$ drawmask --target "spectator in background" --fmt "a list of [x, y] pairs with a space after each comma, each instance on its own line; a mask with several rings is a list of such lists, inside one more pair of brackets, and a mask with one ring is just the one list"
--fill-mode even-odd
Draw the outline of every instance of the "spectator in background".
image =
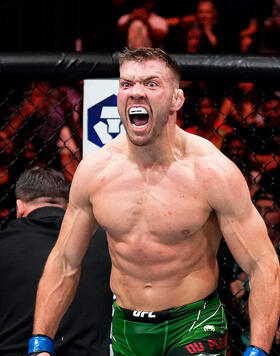
[[173, 0], [172, 2], [172, 6], [170, 6], [170, 0], [161, 0], [159, 6], [156, 8], [161, 16], [165, 17], [169, 27], [169, 29], [166, 41], [166, 48], [170, 53], [185, 52], [186, 42], [186, 30], [182, 26], [181, 19], [183, 13], [185, 18], [188, 16], [193, 21], [194, 21], [197, 4], [197, 0], [187, 0], [189, 1]]
[[247, 128], [252, 125], [256, 122], [256, 116], [257, 108], [261, 99], [260, 94], [254, 83], [250, 82], [239, 82], [230, 88], [229, 92], [222, 102], [219, 109], [219, 120], [221, 123], [225, 123], [227, 127], [224, 128], [228, 135], [234, 131], [240, 131], [240, 136], [244, 136]]
[[235, 105], [229, 116], [227, 117], [226, 122], [228, 126], [230, 126], [233, 131], [238, 131], [241, 137], [243, 133], [244, 133], [249, 126], [255, 123], [255, 119], [256, 113], [253, 103], [245, 97], [245, 98]]
[[266, 97], [265, 101], [262, 102], [258, 110], [258, 114], [253, 125], [249, 126], [247, 136], [247, 146], [251, 152], [250, 156], [250, 160], [252, 167], [260, 172], [273, 170], [279, 167], [280, 157], [279, 152], [280, 144], [280, 127], [279, 123], [280, 117], [280, 100], [276, 95], [272, 94]]
[[217, 121], [218, 115], [217, 111], [214, 106], [213, 100], [209, 97], [203, 97], [198, 100], [198, 105], [197, 109], [195, 113], [195, 117], [193, 121], [194, 125], [189, 127], [185, 128], [185, 131], [196, 134], [205, 138], [211, 141], [217, 148], [221, 149], [223, 142], [223, 135], [219, 132], [219, 128], [217, 125]]
[[176, 52], [199, 53], [218, 53], [222, 45], [221, 40], [220, 27], [217, 16], [217, 10], [213, 1], [211, 0], [199, 0], [193, 13], [178, 17], [168, 18], [167, 19], [170, 28], [169, 37], [173, 37], [167, 41], [168, 45], [168, 49]]
[[196, 26], [190, 27], [187, 33], [186, 44], [186, 52], [189, 53], [197, 53], [199, 52], [199, 48], [202, 40], [202, 30]]
[[265, 20], [265, 25], [270, 26], [276, 25], [279, 29], [280, 25], [280, 1], [278, 0], [273, 0], [271, 9], [270, 16], [268, 16]]
[[273, 194], [269, 193], [263, 193], [262, 191], [258, 191], [253, 198], [256, 207], [265, 221], [268, 231], [269, 236], [276, 250], [278, 249], [280, 241], [280, 211], [279, 198], [276, 198]]
[[[81, 158], [81, 153], [79, 149], [79, 142], [75, 133], [80, 117], [78, 108], [82, 98], [81, 94], [77, 94], [77, 89], [74, 94], [70, 88], [61, 86], [54, 86], [51, 82], [43, 81], [42, 82], [32, 83], [32, 87], [27, 94], [23, 103], [11, 116], [7, 128], [11, 137], [15, 136], [17, 132], [20, 132], [20, 137], [24, 144], [24, 161], [26, 166], [47, 164], [58, 170], [62, 169], [70, 182]], [[71, 111], [76, 117], [71, 120], [74, 125], [70, 125], [70, 123], [69, 106]], [[74, 132], [72, 132], [72, 126], [76, 126]]]
[[251, 198], [259, 188], [259, 184], [258, 183], [261, 178], [261, 175], [259, 175], [251, 168], [249, 158], [249, 153], [246, 144], [246, 139], [240, 135], [238, 130], [233, 132], [226, 136], [223, 143], [222, 152], [236, 164], [241, 171], [245, 178], [247, 182], [250, 192]]
[[81, 159], [81, 150], [78, 148], [82, 147], [82, 139], [83, 135], [82, 126], [82, 83], [78, 83], [76, 87], [74, 86], [60, 86], [59, 88], [63, 96], [64, 100], [63, 109], [65, 117], [65, 125], [61, 128], [59, 138], [56, 144], [59, 148], [60, 164], [64, 169], [64, 173], [67, 179], [71, 182], [75, 171]]
[[187, 47], [186, 49], [188, 53], [196, 53], [191, 50], [189, 41], [194, 34], [198, 40], [196, 52], [198, 53], [216, 53], [220, 52], [221, 42], [221, 32], [220, 26], [217, 19], [217, 10], [213, 1], [211, 0], [200, 0], [198, 2], [196, 12], [194, 17], [188, 16], [183, 16], [181, 20], [182, 27], [187, 29]]
[[235, 110], [235, 106], [239, 104], [239, 102], [244, 101], [244, 100], [251, 101], [255, 108], [255, 106], [260, 102], [261, 98], [261, 94], [259, 93], [259, 89], [254, 82], [239, 82], [230, 86], [228, 95], [224, 100], [222, 104], [220, 109], [224, 116], [228, 116], [231, 112]]
[[259, 53], [279, 53], [280, 51], [279, 37], [280, 33], [280, 0], [272, 0], [271, 8], [268, 14], [264, 19], [262, 28], [261, 29], [261, 37], [259, 49]]
[[[5, 229], [0, 232], [0, 273], [1, 277], [0, 294], [0, 354], [7, 356], [25, 356], [27, 352], [27, 340], [32, 332], [33, 318], [37, 285], [42, 273], [45, 262], [56, 241], [67, 204], [69, 187], [67, 180], [63, 174], [50, 168], [34, 167], [21, 174], [17, 182], [15, 191], [17, 211], [17, 218], [11, 221]], [[83, 271], [75, 300], [64, 317], [56, 337], [55, 356], [109, 356], [110, 329], [112, 312], [112, 294], [109, 287], [110, 263], [104, 231], [98, 230], [83, 261]]]
[[227, 135], [224, 141], [224, 144], [222, 148], [222, 152], [236, 164], [243, 174], [245, 169], [246, 171], [246, 164], [247, 160], [246, 155], [246, 145], [240, 137], [238, 133], [234, 132], [230, 133], [232, 134]]
[[117, 28], [121, 37], [126, 37], [126, 45], [129, 49], [133, 49], [141, 47], [165, 47], [165, 42], [168, 32], [168, 24], [166, 19], [154, 12], [157, 0], [139, 0], [139, 7], [135, 7], [130, 13], [125, 14], [120, 17], [117, 23]]
[[[256, 113], [255, 108], [252, 102], [245, 97], [242, 100], [236, 103], [232, 102], [230, 98], [225, 99], [219, 112], [220, 131], [224, 132], [225, 136], [232, 135], [238, 135], [241, 142], [246, 142], [246, 138], [248, 134], [250, 128], [255, 122]], [[227, 117], [225, 117], [223, 112], [230, 109]], [[248, 166], [249, 162], [246, 158], [247, 171], [250, 170]], [[228, 108], [224, 107], [229, 104]], [[242, 163], [245, 164], [245, 162]]]
[[217, 4], [217, 8], [219, 13], [219, 20], [221, 24], [224, 38], [223, 39], [223, 50], [227, 53], [248, 53], [257, 51], [257, 43], [258, 39], [257, 37], [259, 29], [259, 0], [215, 0]]
[[280, 173], [280, 168], [279, 166], [274, 169], [265, 171], [260, 174], [260, 177], [258, 181], [258, 190], [263, 193], [272, 194], [276, 196], [276, 197], [280, 197], [280, 179], [279, 181]]

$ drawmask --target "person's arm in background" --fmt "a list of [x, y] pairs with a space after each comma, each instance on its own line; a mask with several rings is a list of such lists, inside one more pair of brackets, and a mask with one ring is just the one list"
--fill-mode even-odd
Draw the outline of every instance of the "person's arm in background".
[[241, 38], [244, 37], [250, 37], [254, 35], [258, 30], [258, 20], [256, 19], [251, 19], [247, 28], [243, 29], [239, 34]]
[[246, 275], [245, 272], [241, 272], [236, 279], [233, 280], [230, 284], [230, 289], [232, 293], [237, 299], [241, 298], [245, 295], [246, 291], [245, 286], [246, 279]]
[[73, 137], [73, 133], [71, 131], [69, 126], [63, 126], [60, 131], [60, 135], [57, 143], [57, 147], [59, 147], [59, 154], [62, 167], [64, 173], [69, 182], [71, 182], [73, 178], [75, 172], [81, 159], [81, 153]]
[[[208, 169], [208, 175], [207, 179], [212, 182], [209, 190], [209, 203], [215, 210], [222, 233], [229, 248], [233, 256], [242, 269], [249, 275], [250, 290], [249, 299], [249, 307], [251, 344], [269, 353], [278, 324], [280, 308], [280, 298], [279, 263], [277, 255], [267, 233], [267, 229], [263, 220], [251, 201], [248, 187], [244, 178], [236, 166], [226, 160], [219, 168], [215, 167]], [[252, 355], [253, 349], [248, 350], [247, 355]]]
[[204, 25], [204, 32], [207, 37], [209, 42], [213, 47], [217, 47], [218, 39], [214, 32], [213, 31], [213, 27], [211, 25], [207, 24], [208, 25]]
[[239, 32], [240, 42], [240, 49], [241, 53], [248, 53], [254, 41], [253, 36], [257, 33], [258, 29], [258, 23], [257, 19], [251, 19], [249, 23], [248, 27]]
[[122, 15], [119, 19], [117, 23], [117, 28], [118, 30], [121, 35], [127, 35], [127, 32], [130, 25], [132, 21], [136, 20], [140, 20], [144, 23], [146, 23], [148, 19], [149, 15], [145, 8], [141, 7], [142, 8], [134, 8], [130, 13]]
[[[77, 170], [73, 180], [70, 192], [69, 204], [66, 211], [58, 239], [48, 258], [43, 274], [39, 283], [37, 294], [34, 320], [33, 335], [43, 335], [49, 338], [54, 338], [60, 322], [64, 314], [73, 300], [79, 280], [81, 269], [81, 262], [89, 244], [90, 240], [97, 228], [97, 224], [93, 215], [92, 206], [90, 202], [88, 190], [89, 185], [88, 176], [88, 169], [82, 161]], [[38, 348], [32, 348], [30, 352], [38, 351]], [[44, 352], [39, 355], [49, 355], [49, 353]], [[48, 349], [41, 348], [41, 350], [48, 351]], [[35, 342], [39, 341], [35, 337]], [[43, 340], [43, 346], [45, 345]]]
[[148, 29], [150, 38], [151, 38], [154, 47], [160, 47], [164, 45], [164, 41], [167, 35], [169, 30], [169, 26], [168, 23], [165, 18], [162, 17], [154, 13], [152, 13], [149, 17], [147, 21]]

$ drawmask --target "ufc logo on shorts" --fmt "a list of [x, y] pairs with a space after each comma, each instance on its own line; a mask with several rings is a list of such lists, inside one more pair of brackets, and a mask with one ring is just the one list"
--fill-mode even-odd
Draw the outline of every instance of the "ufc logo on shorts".
[[133, 311], [133, 316], [135, 317], [139, 317], [144, 318], [145, 316], [149, 318], [155, 318], [156, 316], [157, 315], [153, 314], [153, 312]]

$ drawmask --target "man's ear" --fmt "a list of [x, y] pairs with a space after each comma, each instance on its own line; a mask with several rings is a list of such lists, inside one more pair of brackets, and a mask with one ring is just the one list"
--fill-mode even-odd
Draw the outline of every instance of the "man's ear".
[[173, 113], [178, 111], [183, 105], [185, 101], [185, 98], [184, 93], [182, 89], [177, 88], [175, 91], [172, 101], [172, 104], [170, 108], [170, 114], [174, 114]]
[[23, 201], [19, 199], [17, 199], [16, 202], [16, 214], [17, 218], [25, 217], [24, 216], [24, 215], [26, 207], [24, 201]]

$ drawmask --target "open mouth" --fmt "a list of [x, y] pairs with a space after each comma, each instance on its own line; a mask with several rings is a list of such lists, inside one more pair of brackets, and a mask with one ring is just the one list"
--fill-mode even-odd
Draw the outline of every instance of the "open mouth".
[[148, 123], [149, 119], [149, 115], [146, 109], [142, 107], [131, 107], [129, 111], [129, 117], [132, 124], [133, 125], [139, 127], [144, 126]]

